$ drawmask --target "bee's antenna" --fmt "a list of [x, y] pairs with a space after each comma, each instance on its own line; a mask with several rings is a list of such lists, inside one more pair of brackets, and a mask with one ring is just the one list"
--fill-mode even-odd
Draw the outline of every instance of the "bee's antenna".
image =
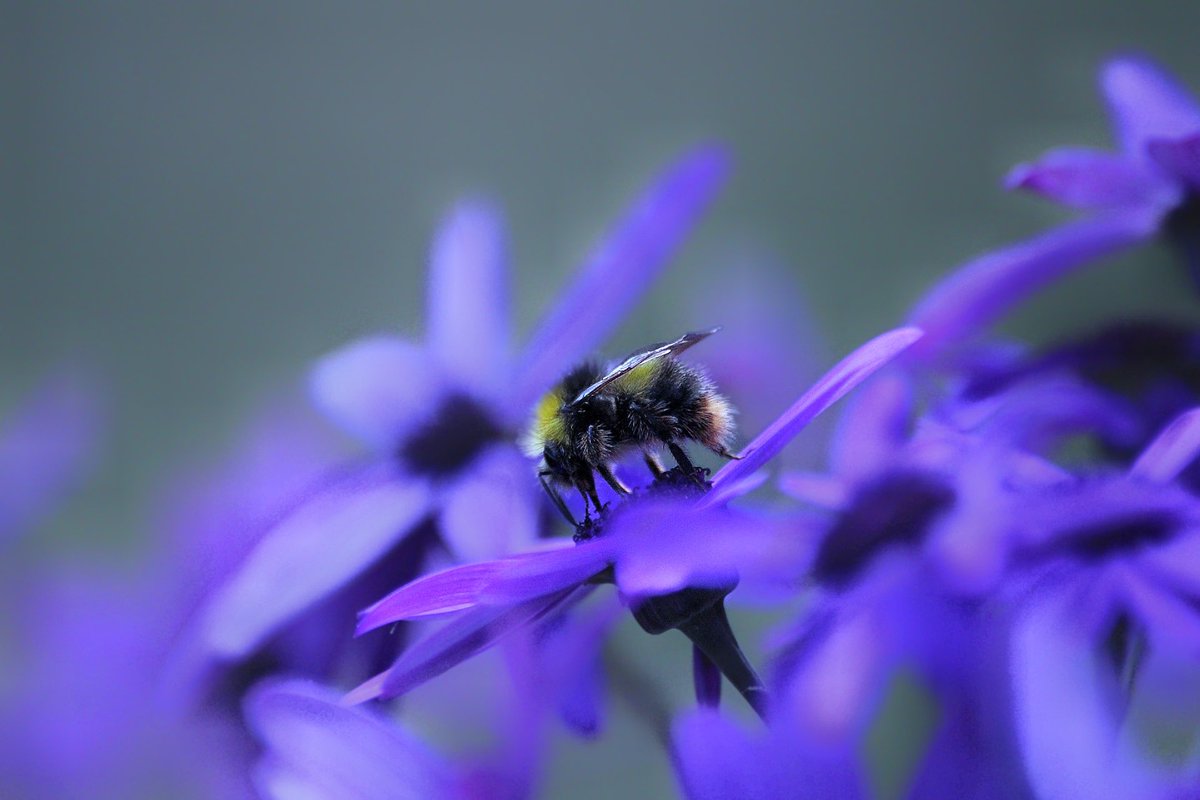
[[574, 527], [578, 528], [579, 524], [574, 518], [558, 490], [547, 480], [547, 476], [551, 473], [543, 472], [538, 473], [539, 480], [543, 488], [565, 520]]

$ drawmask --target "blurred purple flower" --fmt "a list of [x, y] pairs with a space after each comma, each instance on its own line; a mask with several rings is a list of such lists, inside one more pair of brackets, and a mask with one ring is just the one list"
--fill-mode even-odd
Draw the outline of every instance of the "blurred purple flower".
[[1066, 206], [1095, 212], [1086, 218], [1063, 225], [1031, 239], [970, 261], [936, 284], [913, 310], [909, 320], [929, 333], [918, 350], [929, 356], [969, 336], [1045, 285], [1076, 268], [1162, 234], [1182, 251], [1194, 276], [1200, 276], [1200, 118], [1200, 105], [1170, 76], [1147, 59], [1124, 57], [1110, 60], [1101, 71], [1101, 82], [1121, 150], [1117, 153], [1084, 148], [1064, 148], [1052, 151], [1036, 163], [1017, 166], [1006, 180], [1009, 187], [1033, 191]]
[[427, 340], [422, 346], [387, 334], [360, 340], [322, 359], [312, 373], [311, 390], [317, 405], [339, 425], [365, 442], [374, 453], [367, 463], [329, 474], [271, 522], [246, 555], [205, 597], [200, 649], [221, 662], [245, 659], [298, 615], [345, 587], [408, 542], [421, 545], [406, 555], [409, 575], [422, 564], [435, 540], [417, 542], [414, 532], [433, 531], [457, 558], [495, 557], [537, 534], [538, 497], [530, 468], [513, 444], [513, 431], [535, 397], [572, 361], [597, 344], [658, 273], [723, 182], [728, 163], [722, 150], [705, 146], [686, 155], [660, 176], [595, 252], [515, 360], [508, 353], [506, 258], [500, 221], [490, 206], [465, 202], [450, 215], [436, 237], [431, 257]]
[[1011, 650], [1014, 712], [1029, 779], [1042, 798], [1074, 797], [1085, 786], [1089, 796], [1103, 798], [1162, 798], [1187, 796], [1185, 789], [1200, 779], [1200, 759], [1172, 766], [1154, 756], [1152, 747], [1128, 725], [1127, 707], [1137, 693], [1172, 691], [1171, 684], [1156, 687], [1141, 666], [1146, 655], [1179, 654], [1194, 672], [1200, 651], [1200, 501], [1171, 484], [1200, 452], [1200, 408], [1182, 415], [1159, 434], [1134, 463], [1127, 476], [1061, 487], [1027, 505], [1023, 545], [1044, 559], [1049, 552], [1058, 556], [1039, 573], [1039, 582], [1016, 622]]
[[174, 574], [142, 565], [137, 569], [93, 562], [84, 567], [60, 556], [49, 562], [23, 563], [20, 578], [8, 583], [0, 603], [4, 618], [13, 620], [13, 630], [5, 631], [0, 686], [0, 797], [223, 798], [251, 798], [252, 790], [246, 777], [253, 751], [236, 718], [205, 710], [185, 717], [166, 712], [157, 703], [153, 689], [178, 609]]
[[[1047, 459], [1064, 437], [1082, 432], [1117, 439], [1140, 421], [1118, 399], [1066, 377], [1035, 373], [992, 395], [952, 394], [914, 422], [911, 385], [902, 376], [875, 382], [848, 407], [833, 445], [833, 475], [791, 474], [783, 482], [790, 494], [834, 512], [816, 547], [812, 575], [822, 584], [797, 622], [777, 636], [777, 704], [786, 705], [809, 740], [850, 751], [860, 746], [898, 669], [910, 669], [938, 702], [940, 721], [913, 778], [913, 796], [1021, 797], [1022, 787], [1011, 784], [1017, 759], [1003, 724], [1013, 700], [1028, 775], [1039, 797], [1075, 797], [1079, 786], [1097, 784], [1114, 797], [1155, 796], [1116, 788], [1159, 786], [1175, 792], [1188, 771], [1162, 782], [1148, 765], [1104, 778], [1108, 753], [1096, 747], [1119, 740], [1115, 713], [1100, 732], [1091, 713], [1084, 735], [1076, 711], [1110, 706], [1119, 665], [1099, 680], [1061, 679], [1056, 660], [1072, 675], [1083, 659], [1100, 664], [1100, 652], [1125, 630], [1148, 639], [1152, 650], [1174, 648], [1200, 654], [1200, 579], [1196, 527], [1200, 500], [1171, 484], [1200, 450], [1200, 412], [1187, 412], [1158, 435], [1121, 475], [1118, 464], [1089, 463], [1079, 476]], [[1011, 657], [1006, 642], [1009, 619], [1016, 619]], [[998, 666], [1012, 657], [1012, 683]], [[1050, 606], [1061, 637], [1046, 627]], [[1135, 657], [1119, 642], [1121, 664]]]
[[79, 485], [93, 467], [102, 432], [104, 414], [99, 390], [94, 379], [77, 369], [61, 368], [46, 376], [0, 423], [0, 545], [36, 527]]
[[865, 344], [832, 369], [745, 449], [741, 459], [727, 464], [713, 477], [711, 490], [698, 500], [649, 499], [620, 506], [605, 523], [603, 535], [574, 545], [547, 543], [542, 549], [494, 561], [470, 564], [430, 575], [397, 590], [363, 612], [358, 631], [362, 633], [399, 620], [455, 613], [453, 620], [407, 650], [391, 669], [360, 686], [350, 695], [354, 702], [400, 695], [488, 647], [510, 631], [521, 628], [583, 598], [609, 568], [622, 597], [633, 604], [685, 588], [722, 586], [736, 580], [787, 581], [800, 575], [811, 553], [810, 542], [796, 530], [796, 520], [767, 518], [725, 509], [725, 505], [759, 484], [758, 471], [811, 420], [919, 339], [921, 332], [908, 328], [887, 333]]

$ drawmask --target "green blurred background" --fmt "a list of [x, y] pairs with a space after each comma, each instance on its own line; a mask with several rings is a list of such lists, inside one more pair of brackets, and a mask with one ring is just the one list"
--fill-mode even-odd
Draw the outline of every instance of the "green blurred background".
[[[389, 328], [420, 332], [427, 241], [440, 212], [462, 192], [482, 192], [502, 202], [510, 225], [519, 318], [525, 332], [590, 245], [652, 171], [690, 143], [713, 137], [728, 142], [737, 157], [734, 179], [704, 226], [612, 343], [613, 352], [672, 335], [687, 320], [678, 300], [732, 280], [729, 266], [749, 254], [792, 274], [831, 354], [899, 322], [924, 286], [962, 259], [1035, 231], [1059, 218], [1048, 205], [1002, 192], [998, 183], [1009, 166], [1060, 143], [1108, 144], [1107, 119], [1095, 89], [1095, 68], [1114, 50], [1146, 50], [1200, 89], [1200, 3], [1174, 1], [1112, 3], [1024, 0], [877, 2], [737, 3], [472, 3], [312, 4], [6, 3], [0, 13], [0, 180], [0, 407], [15, 399], [50, 362], [71, 358], [94, 364], [110, 383], [115, 418], [104, 468], [52, 534], [129, 539], [146, 524], [148, 500], [181, 463], [219, 455], [262, 397], [297, 380], [310, 359], [361, 333]], [[1091, 317], [1140, 308], [1187, 314], [1186, 282], [1163, 252], [1128, 257], [1056, 288], [1005, 325], [1035, 338], [1078, 328]], [[579, 782], [577, 797], [612, 795], [619, 780], [642, 787], [624, 796], [657, 797], [671, 787], [663, 761], [644, 732], [600, 745], [565, 744], [567, 771], [550, 778], [553, 793]], [[687, 662], [686, 647], [654, 639], [651, 657]], [[631, 766], [617, 775], [589, 771], [614, 753]]]

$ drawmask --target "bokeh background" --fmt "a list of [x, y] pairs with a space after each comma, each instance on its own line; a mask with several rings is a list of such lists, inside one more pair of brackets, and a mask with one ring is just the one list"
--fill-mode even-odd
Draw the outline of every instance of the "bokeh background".
[[[1059, 143], [1108, 144], [1107, 118], [1095, 89], [1095, 68], [1113, 51], [1145, 50], [1200, 88], [1200, 4], [1176, 0], [1112, 3], [1036, 0], [876, 2], [629, 3], [114, 4], [5, 3], [0, 15], [0, 409], [16, 399], [49, 364], [69, 360], [90, 364], [108, 385], [113, 419], [101, 470], [41, 535], [48, 548], [76, 547], [84, 539], [137, 548], [157, 493], [181, 465], [221, 455], [263, 398], [297, 383], [312, 358], [360, 334], [381, 329], [421, 331], [426, 243], [439, 214], [461, 193], [482, 193], [502, 203], [510, 226], [519, 331], [526, 331], [594, 241], [651, 172], [689, 144], [713, 138], [727, 142], [737, 158], [734, 178], [706, 223], [612, 342], [612, 353], [721, 320], [705, 317], [755, 269], [794, 288], [796, 324], [820, 332], [787, 342], [799, 359], [840, 352], [901, 320], [924, 286], [961, 260], [1049, 225], [1058, 212], [998, 187], [1007, 167]], [[1037, 300], [1004, 327], [1035, 339], [1085, 325], [1088, 318], [1141, 308], [1188, 316], [1187, 282], [1163, 253], [1141, 253], [1069, 281]], [[630, 729], [598, 746], [563, 741], [550, 795], [608, 796], [627, 781], [626, 797], [656, 797], [670, 790], [671, 779], [651, 740]], [[636, 657], [687, 664], [684, 647], [638, 639]], [[629, 768], [616, 775], [597, 769], [619, 756]]]

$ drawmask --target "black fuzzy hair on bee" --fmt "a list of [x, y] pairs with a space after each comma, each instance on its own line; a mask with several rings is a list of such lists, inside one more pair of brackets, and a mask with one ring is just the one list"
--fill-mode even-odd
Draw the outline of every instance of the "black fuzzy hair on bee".
[[621, 495], [630, 492], [613, 474], [613, 462], [632, 451], [642, 450], [647, 464], [657, 478], [664, 472], [654, 452], [661, 446], [667, 447], [681, 468], [691, 473], [695, 470], [680, 444], [692, 440], [727, 458], [736, 458], [728, 449], [734, 433], [733, 409], [702, 370], [679, 361], [676, 356], [718, 330], [689, 333], [672, 342], [661, 343], [639, 350], [606, 371], [590, 362], [575, 367], [538, 404], [524, 447], [529, 455], [542, 457], [538, 474], [556, 506], [571, 523], [577, 525], [554, 485], [574, 486], [584, 498], [585, 515], [590, 515], [589, 500], [598, 511], [601, 507], [593, 476], [599, 475]]

